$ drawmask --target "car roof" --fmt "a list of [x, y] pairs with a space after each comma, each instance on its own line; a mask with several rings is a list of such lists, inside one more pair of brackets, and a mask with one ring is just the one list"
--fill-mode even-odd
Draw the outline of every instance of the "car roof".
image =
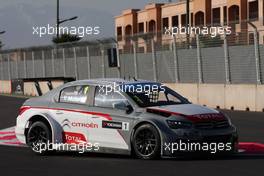
[[72, 85], [84, 84], [93, 85], [110, 85], [117, 84], [115, 85], [130, 84], [160, 84], [158, 83], [153, 81], [143, 80], [130, 80], [118, 78], [100, 78], [96, 79], [82, 80], [80, 80], [72, 82], [69, 83]]

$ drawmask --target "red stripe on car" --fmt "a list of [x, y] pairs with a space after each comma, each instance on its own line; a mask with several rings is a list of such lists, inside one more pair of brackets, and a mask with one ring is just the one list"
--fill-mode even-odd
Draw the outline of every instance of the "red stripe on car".
[[38, 107], [31, 107], [25, 106], [27, 107], [23, 112], [23, 114], [26, 110], [31, 109], [39, 109], [54, 110], [63, 111], [74, 112], [79, 113], [92, 115], [99, 116], [103, 117], [108, 120], [112, 120], [112, 117], [108, 114], [101, 113], [97, 112], [93, 112], [80, 110], [67, 109], [59, 108], [54, 108]]
[[201, 114], [187, 115], [176, 112], [173, 112], [161, 109], [156, 109], [148, 108], [148, 110], [152, 110], [154, 112], [152, 113], [160, 114], [157, 112], [161, 112], [161, 113], [173, 115], [180, 116], [184, 117], [193, 122], [205, 122], [209, 120], [214, 120], [218, 121], [225, 120], [225, 116], [221, 113], [213, 113]]

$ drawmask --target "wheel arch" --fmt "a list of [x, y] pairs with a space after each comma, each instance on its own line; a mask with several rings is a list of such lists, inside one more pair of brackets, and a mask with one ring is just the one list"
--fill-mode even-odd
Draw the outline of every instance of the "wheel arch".
[[[30, 128], [35, 122], [39, 122], [39, 121], [44, 123], [48, 127], [50, 131], [52, 136], [53, 136], [53, 130], [51, 125], [48, 119], [43, 115], [32, 115], [34, 116], [30, 117], [26, 124], [27, 129], [26, 127], [25, 130], [25, 134], [24, 134], [26, 138], [26, 143], [27, 141], [27, 135]], [[53, 140], [53, 137], [52, 138]]]
[[163, 136], [162, 132], [159, 127], [155, 122], [148, 120], [144, 120], [142, 121], [138, 121], [140, 122], [136, 123], [132, 130], [130, 139], [131, 153], [133, 152], [132, 142], [134, 135], [135, 132], [137, 128], [145, 124], [149, 124], [155, 127], [158, 132], [160, 137], [161, 147], [161, 156], [163, 152], [162, 150]]
[[29, 118], [26, 124], [25, 133], [25, 137], [27, 137], [27, 133], [31, 125], [35, 122], [40, 121], [46, 124], [50, 130], [52, 136], [52, 140], [53, 144], [56, 140], [56, 142], [62, 142], [62, 128], [59, 124], [58, 122], [57, 122], [47, 115], [43, 114], [36, 114]]

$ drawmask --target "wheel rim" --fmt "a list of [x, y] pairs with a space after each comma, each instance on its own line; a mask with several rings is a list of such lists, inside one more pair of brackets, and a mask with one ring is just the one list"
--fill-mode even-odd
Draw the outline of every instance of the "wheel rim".
[[28, 142], [30, 145], [31, 146], [38, 144], [46, 143], [45, 144], [48, 142], [48, 132], [47, 134], [46, 130], [39, 126], [35, 126], [37, 127], [32, 128], [30, 131], [28, 138]]
[[142, 155], [147, 156], [148, 156], [155, 152], [155, 149], [157, 145], [157, 139], [151, 130], [146, 129], [142, 129], [144, 130], [139, 131], [136, 136], [135, 139], [135, 143], [137, 151]]

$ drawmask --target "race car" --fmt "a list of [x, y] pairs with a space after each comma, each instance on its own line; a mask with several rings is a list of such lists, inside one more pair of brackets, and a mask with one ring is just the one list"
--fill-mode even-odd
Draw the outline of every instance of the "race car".
[[[152, 159], [160, 157], [169, 157], [184, 153], [195, 153], [199, 152], [204, 153], [236, 153], [238, 137], [236, 128], [225, 114], [214, 109], [198, 105], [193, 104], [173, 90], [160, 83], [149, 81], [139, 80], [109, 79], [94, 79], [92, 80], [83, 80], [67, 83], [39, 97], [32, 98], [27, 100], [20, 109], [15, 130], [18, 140], [23, 143], [31, 147], [34, 152], [45, 154], [50, 152], [49, 147], [44, 147], [40, 144], [45, 144], [52, 145], [52, 151], [57, 150], [72, 150], [71, 146], [66, 148], [55, 144], [64, 144], [68, 146], [82, 145], [81, 149], [90, 152], [132, 155], [142, 159]], [[90, 148], [86, 149], [84, 144], [89, 144]]]

